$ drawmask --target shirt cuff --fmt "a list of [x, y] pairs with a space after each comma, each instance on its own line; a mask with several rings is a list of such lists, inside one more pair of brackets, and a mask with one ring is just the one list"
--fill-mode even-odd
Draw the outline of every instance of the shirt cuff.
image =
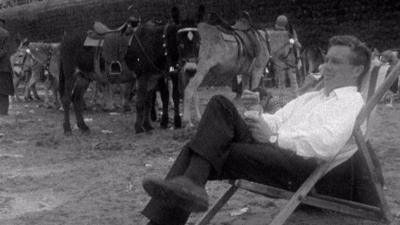
[[291, 138], [289, 134], [286, 132], [279, 131], [278, 142], [279, 147], [283, 148], [284, 149], [293, 150], [294, 148], [294, 146], [292, 142], [291, 143]]
[[276, 120], [274, 116], [275, 115], [272, 115], [268, 113], [263, 113], [263, 117], [265, 122], [267, 123], [270, 128], [273, 134], [274, 133], [279, 133], [277, 132], [278, 130], [278, 125]]
[[294, 152], [298, 155], [304, 155], [301, 153], [297, 152], [295, 143], [294, 143], [293, 139], [293, 135], [289, 132], [280, 131], [279, 130], [278, 135], [279, 133], [277, 141], [279, 147], [283, 149], [289, 150]]

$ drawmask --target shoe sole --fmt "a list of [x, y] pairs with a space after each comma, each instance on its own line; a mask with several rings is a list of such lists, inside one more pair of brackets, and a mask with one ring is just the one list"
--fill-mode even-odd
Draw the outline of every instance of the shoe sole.
[[166, 204], [172, 206], [176, 206], [186, 211], [195, 212], [205, 212], [208, 208], [208, 202], [205, 202], [198, 198], [190, 194], [190, 190], [178, 189], [171, 186], [167, 185], [161, 181], [155, 180], [144, 180], [143, 183], [143, 187], [148, 194], [155, 199], [163, 201]]

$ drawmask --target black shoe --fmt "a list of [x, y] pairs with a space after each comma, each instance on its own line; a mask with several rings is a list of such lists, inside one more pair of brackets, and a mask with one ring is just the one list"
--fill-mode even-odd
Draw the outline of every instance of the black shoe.
[[192, 182], [190, 179], [183, 177], [178, 177], [170, 180], [166, 180], [154, 178], [148, 178], [143, 181], [143, 186], [146, 192], [152, 197], [159, 200], [163, 201], [166, 205], [176, 206], [186, 211], [193, 212], [205, 212], [208, 208], [208, 196], [204, 188], [201, 187]]

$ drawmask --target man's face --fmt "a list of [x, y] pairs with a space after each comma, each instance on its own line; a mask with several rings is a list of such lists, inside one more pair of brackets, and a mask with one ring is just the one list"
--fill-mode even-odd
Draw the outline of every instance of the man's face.
[[357, 85], [357, 78], [362, 72], [364, 66], [357, 66], [350, 63], [351, 55], [352, 53], [350, 48], [346, 46], [333, 46], [330, 47], [326, 56], [325, 62], [322, 67], [322, 74], [324, 78], [324, 83], [325, 87], [330, 91], [336, 88], [353, 85]]

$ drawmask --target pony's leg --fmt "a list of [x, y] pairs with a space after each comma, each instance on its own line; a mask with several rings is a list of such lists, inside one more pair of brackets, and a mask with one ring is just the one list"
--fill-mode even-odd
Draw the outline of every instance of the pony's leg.
[[121, 110], [121, 112], [123, 108], [125, 103], [125, 96], [126, 84], [122, 83], [119, 83], [118, 85], [119, 89], [118, 102], [118, 106]]
[[39, 100], [41, 100], [37, 92], [36, 85], [40, 80], [41, 77], [43, 73], [44, 72], [42, 67], [39, 68], [33, 69], [32, 68], [32, 72], [30, 80], [30, 85], [32, 93], [33, 93], [34, 99]]
[[104, 85], [99, 82], [100, 81], [95, 81], [95, 84], [93, 86], [94, 89], [92, 95], [93, 93], [92, 97], [91, 101], [92, 101], [94, 105], [98, 105], [104, 109], [105, 105], [105, 98], [104, 94], [105, 90]]
[[249, 79], [242, 79], [243, 87], [244, 88], [251, 90], [259, 87], [262, 79], [264, 75], [264, 70], [266, 66], [268, 59], [266, 55], [265, 58], [264, 58], [260, 56], [254, 60], [251, 65], [250, 75]]
[[168, 79], [163, 77], [158, 80], [158, 84], [157, 85], [160, 92], [162, 103], [162, 115], [160, 124], [161, 128], [165, 129], [168, 128], [169, 116], [168, 117], [169, 103], [169, 96], [168, 83]]
[[193, 99], [195, 110], [195, 111], [196, 118], [199, 122], [201, 118], [200, 105], [200, 101], [198, 92], [196, 91], [193, 95]]
[[128, 82], [128, 83], [121, 84], [122, 88], [121, 92], [122, 110], [124, 112], [126, 112], [131, 111], [131, 107], [129, 105], [129, 100], [131, 91], [133, 87], [132, 82]]
[[155, 91], [155, 89], [154, 88], [147, 91], [147, 95], [145, 100], [143, 120], [143, 129], [144, 127], [145, 131], [149, 131], [154, 129], [151, 124], [150, 119], [150, 111], [152, 107], [152, 101], [151, 103], [152, 97], [150, 96], [153, 96]]
[[20, 101], [20, 99], [17, 94], [16, 92], [17, 92], [18, 87], [22, 80], [20, 76], [19, 78], [19, 76], [14, 74], [13, 79], [13, 83], [15, 92], [13, 97], [13, 101], [18, 102]]
[[157, 102], [157, 93], [156, 91], [151, 94], [151, 104], [150, 115], [151, 121], [155, 122], [155, 120], [156, 122], [158, 117], [157, 113], [158, 109]]
[[88, 133], [90, 132], [89, 127], [85, 124], [82, 113], [84, 109], [84, 94], [88, 87], [90, 82], [89, 80], [78, 75], [76, 82], [76, 84], [72, 95], [72, 99], [78, 128], [84, 133]]
[[[122, 93], [120, 84], [118, 83], [114, 84], [112, 84], [110, 85], [111, 89], [111, 100], [114, 110], [118, 110], [121, 106], [121, 97]], [[116, 94], [116, 93], [118, 93], [117, 97]]]
[[104, 110], [107, 111], [112, 111], [114, 109], [113, 100], [113, 93], [112, 88], [110, 83], [105, 83], [104, 86], [104, 97], [105, 101]]
[[140, 76], [137, 80], [137, 88], [136, 111], [136, 116], [135, 129], [136, 133], [140, 133], [145, 131], [144, 124], [144, 120], [145, 114], [144, 116], [146, 102], [149, 94], [147, 90], [148, 81], [146, 77], [144, 76]]
[[46, 79], [44, 83], [45, 87], [44, 105], [45, 107], [50, 108], [52, 107], [50, 103], [49, 94], [52, 84], [52, 82], [49, 74], [49, 77]]
[[37, 92], [36, 85], [37, 82], [36, 81], [32, 84], [31, 88], [32, 94], [33, 92], [34, 99], [38, 100], [42, 100], [41, 99], [38, 94]]
[[26, 72], [27, 81], [25, 86], [24, 95], [24, 100], [27, 101], [32, 100], [31, 93], [30, 95], [31, 89], [31, 87], [33, 83], [32, 76], [32, 72], [26, 71], [25, 74]]
[[204, 78], [212, 67], [212, 65], [208, 65], [203, 63], [199, 63], [196, 73], [190, 80], [184, 91], [184, 103], [183, 122], [187, 125], [185, 126], [193, 127], [194, 125], [191, 120], [190, 107], [191, 109], [191, 100], [193, 99], [194, 93], [198, 91], [197, 90]]
[[58, 109], [59, 108], [61, 104], [60, 105], [59, 91], [58, 93], [59, 86], [59, 82], [54, 78], [53, 78], [51, 87], [54, 98], [53, 103], [56, 109]]
[[[64, 134], [68, 136], [72, 134], [72, 131], [70, 123], [70, 107], [72, 99], [72, 91], [74, 87], [74, 85], [76, 81], [75, 75], [73, 71], [68, 71], [68, 69], [73, 69], [66, 66], [62, 69], [66, 70], [60, 73], [60, 85], [61, 99], [63, 107], [64, 113], [64, 120], [63, 124]], [[71, 64], [70, 67], [74, 67]]]
[[172, 96], [174, 112], [174, 127], [176, 128], [180, 128], [182, 127], [182, 123], [180, 113], [180, 102], [179, 83], [179, 74], [177, 73], [173, 73], [172, 75], [171, 73], [172, 91]]
[[169, 94], [168, 97], [169, 97], [168, 102], [169, 100], [169, 106], [170, 104], [172, 108], [174, 107], [173, 92], [173, 84], [172, 77], [170, 80], [169, 78], [167, 83], [168, 85], [168, 90]]

